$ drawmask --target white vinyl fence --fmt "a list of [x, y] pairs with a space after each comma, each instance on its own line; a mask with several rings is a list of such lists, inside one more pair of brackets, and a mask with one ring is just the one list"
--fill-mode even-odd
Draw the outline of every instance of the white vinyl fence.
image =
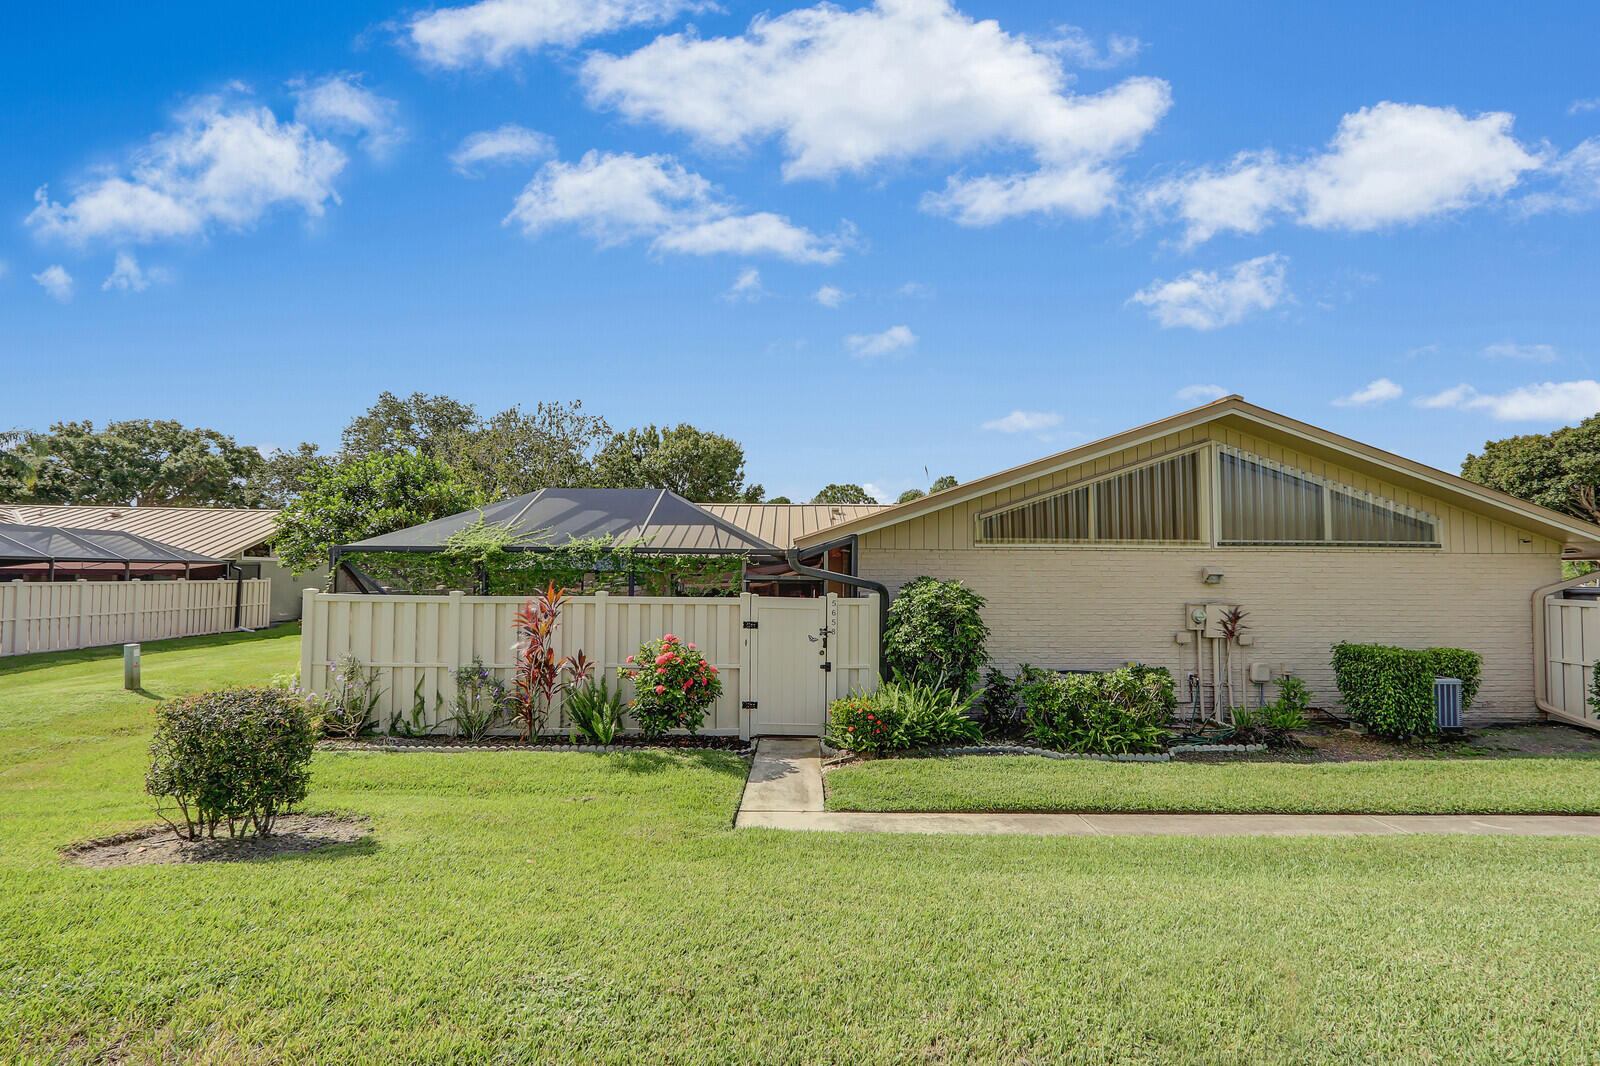
[[1588, 702], [1595, 662], [1600, 659], [1600, 602], [1588, 599], [1565, 599], [1558, 594], [1547, 597], [1544, 604], [1545, 618], [1546, 700], [1576, 724], [1600, 727], [1600, 722]]
[[[707, 714], [701, 733], [747, 737], [764, 733], [820, 733], [830, 701], [858, 686], [871, 688], [877, 683], [878, 611], [876, 598], [770, 598], [751, 595], [715, 598], [623, 597], [599, 593], [566, 600], [557, 634], [557, 655], [582, 651], [598, 665], [594, 676], [616, 686], [627, 658], [644, 642], [671, 633], [691, 643], [719, 670], [724, 693]], [[418, 723], [432, 731], [449, 733], [455, 695], [455, 671], [478, 659], [510, 685], [514, 659], [512, 618], [525, 599], [505, 596], [327, 594], [308, 589], [302, 602], [302, 685], [322, 693], [329, 687], [329, 668], [348, 654], [378, 672], [383, 692], [377, 708], [378, 729], [385, 732], [395, 714], [409, 721], [418, 706]], [[546, 731], [565, 734], [570, 727], [559, 704], [551, 712]]]
[[0, 656], [16, 655], [225, 632], [235, 628], [235, 589], [239, 589], [243, 604], [238, 624], [246, 628], [263, 628], [269, 621], [270, 579], [222, 580], [28, 582], [20, 580], [0, 584]]

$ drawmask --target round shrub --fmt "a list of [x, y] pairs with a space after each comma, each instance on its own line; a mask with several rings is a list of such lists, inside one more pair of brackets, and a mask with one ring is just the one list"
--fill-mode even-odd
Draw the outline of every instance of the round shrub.
[[883, 651], [891, 676], [905, 678], [916, 683], [968, 692], [976, 690], [987, 659], [986, 642], [990, 632], [981, 615], [987, 600], [958, 580], [943, 580], [922, 576], [904, 586], [889, 608]]
[[891, 713], [897, 709], [892, 703], [888, 706], [874, 694], [854, 693], [833, 702], [829, 710], [829, 741], [835, 746], [860, 754], [878, 754], [904, 746], [901, 731], [901, 722]]
[[[146, 791], [157, 799], [157, 813], [186, 838], [215, 837], [219, 826], [226, 826], [230, 837], [252, 830], [260, 836], [269, 836], [277, 816], [305, 798], [309, 782], [309, 764], [317, 733], [304, 700], [284, 689], [242, 687], [180, 697], [157, 708], [157, 727], [151, 746], [152, 764], [146, 778]], [[173, 819], [174, 807], [183, 824]]]
[[685, 643], [670, 633], [657, 640], [644, 643], [634, 655], [628, 657], [622, 676], [635, 682], [635, 696], [630, 705], [643, 733], [653, 740], [672, 728], [683, 728], [693, 735], [703, 722], [705, 712], [722, 694], [722, 686], [716, 667], [708, 663], [692, 643]]

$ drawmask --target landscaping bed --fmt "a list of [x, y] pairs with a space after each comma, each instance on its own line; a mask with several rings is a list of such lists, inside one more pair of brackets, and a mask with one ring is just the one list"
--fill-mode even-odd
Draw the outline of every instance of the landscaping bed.
[[272, 836], [190, 840], [180, 837], [167, 825], [154, 826], [87, 842], [65, 849], [62, 855], [74, 863], [93, 868], [212, 862], [237, 862], [290, 854], [301, 854], [363, 839], [370, 831], [370, 821], [363, 817], [320, 814], [282, 816]]
[[735, 736], [712, 735], [670, 736], [651, 739], [641, 735], [620, 735], [605, 746], [558, 736], [543, 736], [533, 744], [514, 737], [484, 737], [475, 740], [445, 736], [423, 737], [374, 736], [354, 739], [324, 739], [318, 743], [318, 750], [343, 751], [453, 751], [608, 752], [647, 749], [672, 750], [715, 750], [747, 754], [753, 750], [752, 742]]

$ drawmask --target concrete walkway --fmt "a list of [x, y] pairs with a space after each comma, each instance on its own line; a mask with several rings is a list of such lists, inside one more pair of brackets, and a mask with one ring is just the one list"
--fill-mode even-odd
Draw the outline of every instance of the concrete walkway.
[[825, 810], [819, 744], [816, 740], [764, 739], [759, 742], [735, 826], [815, 831], [986, 835], [1026, 834], [1052, 836], [1146, 835], [1214, 836], [1263, 835], [1282, 836], [1435, 834], [1600, 836], [1600, 816], [1586, 815], [1135, 814], [1129, 813], [896, 813], [830, 812]]

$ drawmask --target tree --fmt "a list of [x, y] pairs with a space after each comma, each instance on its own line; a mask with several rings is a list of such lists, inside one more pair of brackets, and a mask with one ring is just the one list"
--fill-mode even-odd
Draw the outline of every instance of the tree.
[[955, 487], [958, 483], [957, 479], [952, 475], [947, 474], [936, 479], [930, 487], [929, 492], [932, 493]]
[[653, 424], [615, 435], [600, 451], [594, 462], [596, 484], [613, 488], [664, 488], [695, 502], [759, 502], [763, 494], [762, 486], [744, 484], [744, 451], [733, 439], [683, 423], [675, 427], [659, 428]]
[[581, 400], [568, 403], [540, 401], [530, 413], [516, 405], [449, 437], [435, 453], [488, 500], [517, 496], [546, 487], [584, 487], [595, 483], [591, 455], [611, 438], [611, 429], [602, 417], [583, 413]]
[[0, 481], [7, 495], [54, 503], [98, 504], [254, 506], [258, 499], [253, 484], [264, 462], [256, 448], [238, 445], [234, 438], [213, 430], [186, 427], [177, 421], [144, 419], [113, 422], [98, 431], [91, 421], [56, 423], [45, 433], [13, 430], [0, 445], [5, 460]]
[[463, 512], [483, 502], [477, 493], [441, 461], [408, 451], [392, 455], [372, 454], [343, 460], [336, 465], [318, 469], [300, 495], [278, 515], [275, 552], [297, 575], [323, 566], [332, 547]]
[[878, 501], [872, 497], [858, 484], [843, 484], [829, 483], [811, 501], [815, 504], [876, 504]]
[[428, 395], [417, 391], [404, 400], [385, 390], [367, 411], [351, 420], [342, 434], [342, 452], [347, 456], [377, 454], [392, 455], [410, 451], [428, 457], [441, 458], [441, 450], [456, 436], [473, 431], [479, 422], [474, 406], [440, 395]]
[[913, 488], [904, 491], [896, 498], [896, 503], [901, 504], [924, 497], [928, 494], [920, 489]]
[[275, 451], [265, 457], [260, 472], [250, 481], [250, 489], [264, 506], [282, 507], [296, 499], [321, 472], [338, 461], [333, 457], [322, 455], [317, 444], [302, 443], [293, 451]]
[[1592, 522], [1600, 522], [1600, 413], [1575, 426], [1558, 429], [1548, 434], [1530, 434], [1486, 442], [1481, 454], [1469, 454], [1462, 465], [1462, 477], [1552, 509]]
[[780, 504], [787, 505], [792, 504], [792, 500], [789, 497], [780, 495], [764, 502], [771, 504]]

